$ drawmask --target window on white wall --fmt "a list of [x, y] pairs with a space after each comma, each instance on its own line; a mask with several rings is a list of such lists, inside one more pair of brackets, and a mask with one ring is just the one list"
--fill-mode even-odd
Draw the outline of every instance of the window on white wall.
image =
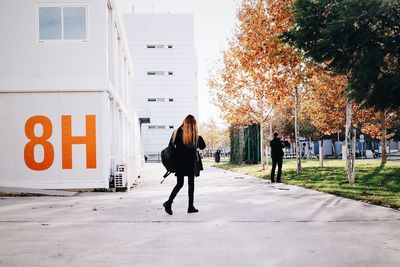
[[161, 49], [165, 47], [165, 45], [163, 44], [151, 44], [147, 45], [147, 48], [151, 49], [155, 49], [156, 48]]
[[63, 7], [63, 11], [64, 33], [64, 40], [86, 40], [86, 7]]
[[61, 7], [39, 7], [39, 40], [60, 40], [62, 36], [62, 24], [61, 15], [62, 11]]
[[165, 75], [165, 71], [149, 71], [148, 70], [147, 75], [154, 75], [152, 76], [157, 75]]
[[150, 102], [165, 102], [165, 98], [148, 98], [147, 101]]
[[39, 14], [39, 41], [54, 40], [70, 40], [87, 41], [87, 6], [74, 6], [66, 5], [64, 6], [40, 6], [38, 14]]
[[164, 125], [152, 125], [148, 126], [148, 129], [166, 129], [166, 126]]

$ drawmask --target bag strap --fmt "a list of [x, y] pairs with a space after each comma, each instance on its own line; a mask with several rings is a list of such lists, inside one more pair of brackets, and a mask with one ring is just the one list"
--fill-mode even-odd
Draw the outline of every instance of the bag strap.
[[162, 184], [165, 180], [165, 179], [173, 172], [167, 171], [163, 176], [164, 179], [159, 183]]

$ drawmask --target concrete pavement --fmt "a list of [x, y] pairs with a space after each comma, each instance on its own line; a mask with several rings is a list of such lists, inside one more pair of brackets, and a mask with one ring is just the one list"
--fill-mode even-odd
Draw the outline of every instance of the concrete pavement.
[[6, 187], [0, 186], [0, 196], [57, 196], [61, 197], [62, 196], [66, 196], [64, 197], [77, 195], [80, 193], [71, 191], [53, 190], [40, 189], [28, 188], [8, 187]]
[[162, 204], [167, 198], [175, 182], [175, 177], [171, 176], [161, 186], [160, 182], [164, 170], [160, 164], [146, 164], [138, 187], [126, 193], [86, 193], [70, 197], [4, 197], [0, 199], [0, 266], [400, 266], [400, 213], [390, 209], [371, 205], [301, 188], [284, 185], [272, 185], [264, 180], [214, 168], [207, 168], [200, 178], [196, 178], [195, 205], [201, 212], [187, 215], [187, 184], [179, 193], [173, 205], [174, 216], [169, 216], [163, 211]]

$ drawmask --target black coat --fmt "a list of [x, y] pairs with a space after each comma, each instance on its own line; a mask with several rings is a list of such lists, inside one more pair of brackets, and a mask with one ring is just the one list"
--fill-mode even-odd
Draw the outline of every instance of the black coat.
[[271, 157], [275, 159], [282, 158], [284, 154], [283, 150], [282, 150], [284, 147], [284, 145], [280, 139], [281, 138], [274, 138], [274, 139], [270, 141], [271, 153]]
[[[196, 148], [187, 147], [187, 146], [183, 144], [183, 132], [182, 127], [178, 128], [174, 144], [176, 147], [173, 155], [174, 161], [174, 165], [176, 170], [175, 175], [178, 176], [199, 176], [199, 173], [202, 168], [201, 163], [201, 159], [200, 159]], [[200, 135], [198, 138], [198, 148], [203, 150], [206, 146], [203, 138]], [[170, 142], [174, 141], [172, 135]]]

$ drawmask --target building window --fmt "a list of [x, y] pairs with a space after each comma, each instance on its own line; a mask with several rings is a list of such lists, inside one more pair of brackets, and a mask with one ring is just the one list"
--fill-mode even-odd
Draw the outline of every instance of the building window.
[[87, 41], [87, 6], [39, 6], [39, 41], [54, 40], [72, 40]]
[[161, 75], [165, 75], [165, 71], [148, 71], [147, 74], [149, 76]]
[[170, 129], [174, 129], [174, 126], [169, 126]]
[[173, 45], [168, 45], [169, 50], [170, 49], [173, 48]]
[[173, 102], [175, 100], [173, 98], [169, 98], [169, 102]]
[[147, 129], [166, 129], [166, 126], [164, 125], [152, 125], [147, 127], [149, 128]]
[[165, 98], [148, 98], [147, 101], [150, 102], [165, 102]]
[[62, 32], [61, 11], [61, 7], [40, 7], [39, 10], [39, 39], [42, 40], [60, 40], [61, 38]]
[[174, 72], [170, 71], [168, 73], [169, 77], [170, 76], [174, 74]]
[[152, 45], [154, 44], [150, 45], [147, 45], [147, 48], [153, 49], [158, 48], [158, 49], [162, 49], [166, 46], [163, 44], [158, 44]]
[[86, 7], [63, 7], [63, 12], [64, 32], [63, 30], [65, 40], [86, 40]]

